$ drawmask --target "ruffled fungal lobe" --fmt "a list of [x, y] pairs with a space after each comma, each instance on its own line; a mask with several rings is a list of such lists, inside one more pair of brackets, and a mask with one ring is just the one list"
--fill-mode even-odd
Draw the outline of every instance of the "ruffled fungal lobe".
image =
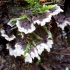
[[15, 39], [16, 37], [16, 36], [12, 34], [13, 35], [8, 36], [10, 35], [7, 35], [4, 29], [1, 29], [0, 33], [1, 31], [1, 36], [5, 38], [7, 41], [11, 41]]
[[31, 33], [35, 30], [35, 27], [31, 21], [32, 20], [26, 19], [24, 20], [17, 20], [16, 25], [18, 27], [18, 31], [23, 32], [26, 34]]
[[65, 16], [61, 13], [55, 16], [54, 17], [54, 18], [56, 22], [58, 27], [60, 27], [63, 31], [64, 29], [67, 25], [70, 25], [70, 18], [65, 18]]

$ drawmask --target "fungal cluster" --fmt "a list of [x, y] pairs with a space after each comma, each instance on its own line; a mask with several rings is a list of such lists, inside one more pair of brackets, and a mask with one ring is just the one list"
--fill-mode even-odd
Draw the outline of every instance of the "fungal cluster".
[[[14, 21], [10, 20], [7, 24], [7, 26], [1, 28], [0, 30], [1, 36], [7, 40], [8, 42], [6, 45], [6, 46], [9, 51], [9, 55], [17, 57], [17, 56], [21, 56], [21, 55], [25, 57], [25, 62], [33, 63], [32, 62], [32, 61], [34, 58], [38, 58], [40, 61], [40, 56], [44, 50], [44, 49], [49, 52], [50, 52], [50, 50], [52, 47], [53, 42], [52, 35], [50, 31], [51, 26], [50, 22], [52, 18], [52, 16], [54, 16], [60, 13], [60, 12], [64, 12], [63, 11], [60, 7], [61, 6], [55, 5], [53, 5], [55, 6], [51, 9], [45, 11], [41, 14], [37, 14], [35, 17], [35, 15], [28, 17], [26, 15], [30, 15], [32, 14], [32, 12], [28, 10], [25, 11], [28, 11], [24, 13], [27, 14], [22, 16], [22, 18], [21, 18], [14, 19]], [[64, 21], [65, 26], [66, 24], [66, 22], [68, 21]], [[63, 28], [62, 25], [60, 25], [58, 26]]]

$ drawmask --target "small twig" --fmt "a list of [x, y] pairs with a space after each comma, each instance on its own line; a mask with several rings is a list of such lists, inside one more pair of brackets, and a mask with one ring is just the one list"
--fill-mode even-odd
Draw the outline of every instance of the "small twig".
[[9, 1], [5, 1], [7, 0], [3, 1], [0, 1], [0, 2], [4, 3], [5, 2], [11, 2]]
[[55, 52], [49, 52], [52, 54], [64, 55], [69, 55], [70, 57], [70, 54], [63, 53]]
[[48, 68], [44, 65], [41, 63], [40, 65], [44, 70], [48, 70]]
[[44, 4], [48, 5], [46, 4], [52, 4], [54, 2], [46, 2], [42, 4]]

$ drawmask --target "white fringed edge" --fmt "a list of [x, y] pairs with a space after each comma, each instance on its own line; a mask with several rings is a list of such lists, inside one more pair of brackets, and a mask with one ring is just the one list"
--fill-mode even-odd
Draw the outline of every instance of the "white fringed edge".
[[7, 41], [11, 41], [15, 39], [16, 38], [13, 34], [10, 38], [5, 32], [5, 30], [1, 30], [0, 33], [1, 31], [1, 36], [5, 38]]
[[21, 21], [17, 20], [16, 25], [18, 27], [18, 31], [23, 32], [26, 34], [31, 33], [36, 29], [34, 25], [32, 23], [31, 25], [31, 29], [26, 29], [23, 27], [21, 27], [20, 22]]

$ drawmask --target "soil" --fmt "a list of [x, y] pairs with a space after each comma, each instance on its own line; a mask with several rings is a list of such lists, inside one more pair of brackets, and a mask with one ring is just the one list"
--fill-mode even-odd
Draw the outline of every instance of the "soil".
[[[67, 38], [64, 36], [63, 35], [62, 31], [59, 27], [58, 29], [56, 23], [55, 25], [55, 20], [51, 20], [53, 21], [51, 24], [52, 28], [51, 31], [53, 35], [54, 45], [53, 43], [53, 48], [52, 48], [50, 53], [49, 53], [46, 51], [43, 52], [41, 56], [41, 61], [39, 65], [36, 65], [36, 63], [37, 59], [36, 58], [32, 64], [26, 63], [24, 62], [23, 58], [24, 58], [23, 56], [15, 58], [14, 56], [10, 56], [9, 53], [10, 52], [6, 49], [6, 45], [5, 45], [7, 42], [5, 39], [0, 36], [0, 70], [65, 70], [66, 67], [69, 67], [70, 69], [70, 26], [66, 26], [65, 29], [66, 34]], [[15, 17], [16, 17], [22, 14], [23, 10], [22, 11], [21, 6], [17, 6], [20, 5], [18, 4], [23, 5], [28, 3], [24, 3], [18, 2], [19, 3], [13, 2], [15, 3], [11, 2], [5, 2], [7, 3], [2, 2], [4, 3], [0, 3], [0, 27], [5, 26], [6, 26], [6, 25], [10, 18]], [[65, 14], [63, 15], [66, 17], [70, 17], [69, 12], [70, 14], [69, 4], [67, 7], [67, 10]], [[15, 8], [16, 12], [14, 10]]]

